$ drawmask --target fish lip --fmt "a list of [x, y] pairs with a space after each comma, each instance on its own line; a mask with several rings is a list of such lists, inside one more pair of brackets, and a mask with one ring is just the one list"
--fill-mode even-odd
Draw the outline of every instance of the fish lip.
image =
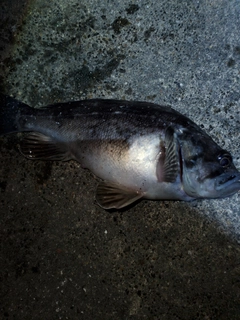
[[216, 190], [220, 190], [225, 189], [229, 187], [231, 187], [231, 189], [234, 189], [235, 193], [239, 188], [240, 190], [240, 173], [236, 172], [238, 173], [225, 173], [220, 176], [216, 179]]

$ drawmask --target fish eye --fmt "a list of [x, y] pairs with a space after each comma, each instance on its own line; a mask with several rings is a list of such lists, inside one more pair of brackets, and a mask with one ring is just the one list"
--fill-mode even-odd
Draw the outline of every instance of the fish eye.
[[223, 153], [225, 154], [220, 154], [218, 157], [219, 162], [222, 167], [225, 168], [231, 165], [232, 161], [232, 158], [230, 154]]

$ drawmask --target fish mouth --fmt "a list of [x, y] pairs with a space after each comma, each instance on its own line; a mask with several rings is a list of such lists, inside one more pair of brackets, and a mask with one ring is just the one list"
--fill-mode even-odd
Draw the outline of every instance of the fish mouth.
[[240, 191], [240, 173], [225, 173], [221, 175], [216, 179], [216, 189], [217, 191], [221, 191], [225, 194], [228, 195], [237, 192], [239, 189]]

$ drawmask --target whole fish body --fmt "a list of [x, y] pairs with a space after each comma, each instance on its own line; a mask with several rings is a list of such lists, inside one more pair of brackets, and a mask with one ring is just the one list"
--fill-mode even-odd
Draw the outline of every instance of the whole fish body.
[[203, 131], [192, 121], [170, 107], [157, 105], [153, 103], [97, 99], [72, 102], [60, 103], [37, 109], [31, 107], [8, 96], [0, 94], [0, 135], [16, 132], [31, 132], [22, 140], [21, 151], [28, 159], [59, 160], [66, 161], [72, 159], [79, 161], [83, 168], [87, 168], [102, 180], [97, 187], [96, 198], [99, 205], [107, 209], [124, 207], [141, 198], [150, 199], [164, 199], [183, 200], [187, 201], [199, 198], [218, 198], [232, 195], [240, 189], [240, 174], [233, 164], [231, 154], [220, 147]]

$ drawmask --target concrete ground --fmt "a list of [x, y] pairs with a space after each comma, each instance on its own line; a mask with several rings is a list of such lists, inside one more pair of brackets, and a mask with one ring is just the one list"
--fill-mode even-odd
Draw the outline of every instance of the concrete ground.
[[[106, 212], [94, 203], [94, 194], [97, 182], [90, 172], [81, 169], [79, 164], [73, 161], [65, 163], [26, 160], [18, 151], [19, 135], [0, 138], [0, 319], [167, 319], [240, 319], [240, 192], [227, 199], [194, 201], [190, 203], [163, 201], [142, 201], [127, 210]], [[240, 5], [238, 0], [205, 1], [149, 0], [142, 1], [52, 0], [2, 0], [0, 6], [0, 90], [36, 108], [55, 102], [98, 97], [147, 101], [168, 104], [188, 116], [210, 134], [218, 144], [231, 152], [236, 166], [240, 170]]]

